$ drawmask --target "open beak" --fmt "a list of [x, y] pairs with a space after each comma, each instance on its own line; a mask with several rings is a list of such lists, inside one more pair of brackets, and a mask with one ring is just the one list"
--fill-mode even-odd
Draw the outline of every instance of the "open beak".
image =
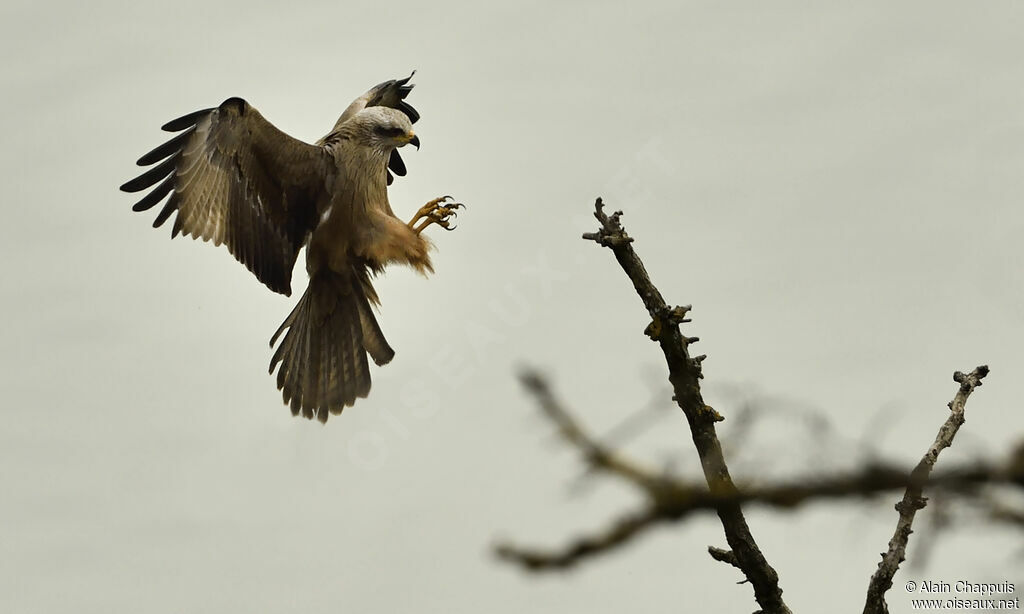
[[417, 151], [420, 147], [420, 141], [417, 135], [413, 135], [409, 140], [408, 143], [414, 145], [417, 149]]

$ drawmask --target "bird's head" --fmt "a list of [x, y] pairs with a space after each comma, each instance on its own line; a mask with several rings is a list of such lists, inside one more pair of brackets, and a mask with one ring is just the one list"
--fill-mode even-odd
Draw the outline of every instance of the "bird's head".
[[388, 150], [401, 147], [407, 144], [411, 144], [419, 148], [420, 144], [419, 139], [414, 133], [411, 122], [405, 114], [398, 110], [381, 106], [372, 106], [359, 111], [352, 119], [353, 124], [359, 128], [360, 137], [369, 145], [374, 145], [383, 149]]

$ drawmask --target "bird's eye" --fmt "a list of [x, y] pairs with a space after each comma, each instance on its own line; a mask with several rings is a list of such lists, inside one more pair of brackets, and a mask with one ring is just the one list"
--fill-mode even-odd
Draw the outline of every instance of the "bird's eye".
[[381, 126], [377, 128], [377, 132], [382, 135], [388, 137], [392, 138], [401, 136], [405, 134], [405, 130], [398, 127]]

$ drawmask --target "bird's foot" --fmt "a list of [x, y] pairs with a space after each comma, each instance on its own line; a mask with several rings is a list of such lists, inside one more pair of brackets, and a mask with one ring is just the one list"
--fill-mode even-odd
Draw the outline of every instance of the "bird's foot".
[[451, 220], [457, 217], [457, 209], [466, 207], [463, 203], [452, 202], [451, 196], [444, 196], [433, 200], [421, 207], [407, 225], [418, 235], [430, 224], [435, 224], [449, 231], [456, 227], [451, 224]]

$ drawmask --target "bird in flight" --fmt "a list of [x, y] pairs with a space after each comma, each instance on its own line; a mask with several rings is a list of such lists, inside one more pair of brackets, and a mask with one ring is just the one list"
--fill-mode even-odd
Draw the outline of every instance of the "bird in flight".
[[293, 414], [324, 421], [369, 394], [371, 383], [367, 354], [379, 365], [387, 364], [395, 356], [375, 317], [373, 307], [380, 303], [370, 280], [390, 263], [406, 264], [425, 275], [434, 271], [428, 254], [433, 244], [421, 234], [432, 223], [449, 231], [461, 205], [447, 196], [429, 201], [406, 223], [394, 215], [386, 191], [394, 176], [405, 176], [406, 167], [397, 149], [409, 144], [420, 147], [412, 128], [420, 114], [405, 101], [413, 86], [407, 78], [382, 82], [351, 103], [326, 136], [311, 145], [279, 131], [243, 98], [229, 98], [218, 107], [201, 110], [168, 122], [162, 129], [180, 134], [138, 159], [138, 166], [156, 165], [119, 188], [125, 192], [148, 192], [132, 209], [144, 212], [164, 202], [152, 226], [159, 227], [173, 215], [172, 238], [180, 234], [222, 245], [270, 290], [289, 296], [291, 276], [300, 248], [306, 246], [307, 289], [270, 341], [271, 349], [280, 340], [270, 362], [270, 374], [277, 367], [277, 384]]

